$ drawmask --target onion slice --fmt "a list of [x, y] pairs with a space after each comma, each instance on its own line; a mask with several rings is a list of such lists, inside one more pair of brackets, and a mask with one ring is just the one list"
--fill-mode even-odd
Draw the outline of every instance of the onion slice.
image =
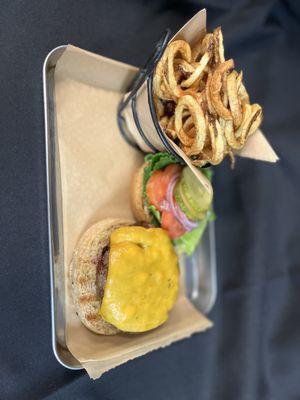
[[169, 183], [167, 191], [167, 202], [168, 202], [170, 206], [170, 210], [178, 221], [183, 227], [186, 231], [190, 231], [194, 229], [198, 226], [198, 223], [194, 221], [189, 220], [189, 219], [174, 200], [173, 194], [175, 186], [178, 181], [181, 175], [177, 174], [172, 177], [172, 178]]
[[163, 200], [160, 206], [160, 210], [163, 211], [170, 211], [170, 206], [167, 200]]

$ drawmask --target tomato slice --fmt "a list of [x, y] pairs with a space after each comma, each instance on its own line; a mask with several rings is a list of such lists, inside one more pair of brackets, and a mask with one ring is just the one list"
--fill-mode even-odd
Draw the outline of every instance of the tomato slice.
[[146, 191], [150, 204], [154, 205], [161, 212], [161, 204], [166, 198], [167, 191], [169, 183], [173, 176], [181, 171], [182, 167], [177, 164], [170, 164], [163, 170], [158, 170], [153, 173], [147, 183]]
[[171, 179], [173, 175], [174, 175], [181, 172], [182, 171], [182, 167], [178, 164], [170, 164], [163, 170], [164, 174], [165, 175], [169, 177]]
[[161, 170], [156, 170], [151, 176], [147, 183], [146, 190], [147, 196], [150, 204], [155, 206], [158, 210], [160, 210], [160, 206], [162, 202], [165, 198], [166, 191], [163, 185], [161, 184], [163, 175], [163, 171]]
[[155, 206], [158, 210], [162, 212], [162, 219], [161, 224], [162, 228], [167, 231], [171, 239], [174, 239], [184, 234], [185, 230], [183, 226], [179, 223], [175, 217], [171, 212], [161, 209], [161, 206], [166, 199], [168, 187], [171, 180], [174, 176], [182, 171], [182, 167], [177, 164], [170, 164], [163, 170], [158, 170], [153, 173], [147, 183], [146, 191], [148, 198], [150, 204]]
[[168, 233], [171, 239], [174, 239], [179, 237], [185, 233], [185, 230], [183, 226], [179, 223], [171, 212], [167, 211], [163, 211], [162, 213], [162, 217], [161, 224], [162, 228], [166, 230]]

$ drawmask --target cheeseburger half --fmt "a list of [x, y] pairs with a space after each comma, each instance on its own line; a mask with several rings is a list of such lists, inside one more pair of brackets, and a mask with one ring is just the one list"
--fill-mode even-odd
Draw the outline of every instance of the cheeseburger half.
[[[207, 192], [190, 169], [179, 164], [175, 157], [167, 153], [157, 153], [155, 154], [148, 154], [145, 158], [145, 162], [135, 175], [132, 184], [131, 194], [133, 211], [137, 220], [146, 222], [157, 226], [161, 226], [168, 234], [179, 253], [185, 253], [190, 256], [194, 251], [201, 238], [209, 220], [213, 218], [212, 206], [212, 193]], [[201, 173], [211, 181], [211, 170], [207, 168], [202, 168]]]
[[95, 224], [86, 231], [80, 240], [74, 252], [71, 270], [73, 298], [77, 314], [84, 325], [93, 332], [105, 335], [113, 335], [119, 332], [144, 332], [156, 328], [167, 320], [169, 312], [177, 299], [179, 280], [178, 260], [170, 239], [166, 232], [160, 228], [149, 228], [134, 225], [131, 221], [116, 219], [106, 219]]

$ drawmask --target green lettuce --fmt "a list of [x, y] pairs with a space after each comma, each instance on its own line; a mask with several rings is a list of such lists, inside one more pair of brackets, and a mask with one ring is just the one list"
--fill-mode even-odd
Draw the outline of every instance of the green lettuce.
[[173, 239], [173, 243], [176, 247], [179, 254], [184, 253], [191, 256], [195, 250], [198, 244], [201, 240], [205, 230], [209, 221], [215, 219], [215, 215], [212, 210], [208, 210], [205, 217], [199, 224], [198, 227], [189, 232], [187, 232], [178, 238]]
[[210, 181], [212, 181], [213, 174], [213, 170], [209, 167], [205, 168], [200, 168], [200, 170], [205, 177]]
[[154, 205], [148, 205], [148, 209], [152, 217], [153, 223], [156, 226], [160, 226], [161, 222], [161, 216], [159, 210], [158, 211]]

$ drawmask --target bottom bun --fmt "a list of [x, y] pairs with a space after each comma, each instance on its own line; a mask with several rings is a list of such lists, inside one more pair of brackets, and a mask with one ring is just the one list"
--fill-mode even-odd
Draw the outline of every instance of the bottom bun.
[[73, 299], [77, 314], [83, 324], [92, 331], [98, 334], [109, 335], [113, 335], [119, 332], [117, 328], [107, 322], [99, 315], [99, 311], [103, 296], [103, 290], [99, 290], [99, 282], [97, 282], [97, 271], [99, 260], [101, 259], [103, 250], [109, 245], [110, 235], [116, 229], [122, 226], [133, 225], [133, 221], [122, 219], [112, 219], [105, 219], [91, 226], [83, 235], [76, 246], [73, 256], [71, 268], [72, 289]]

